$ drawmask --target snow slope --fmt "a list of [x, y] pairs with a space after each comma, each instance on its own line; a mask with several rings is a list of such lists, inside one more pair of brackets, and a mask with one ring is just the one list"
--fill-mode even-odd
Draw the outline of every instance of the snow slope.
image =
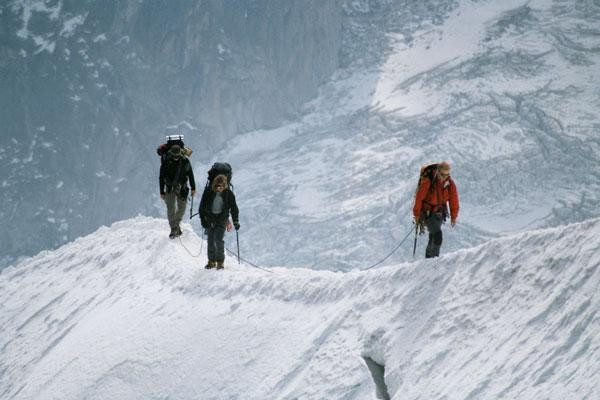
[[[218, 2], [190, 13], [201, 2], [159, 3], [129, 0], [102, 7], [92, 0], [76, 2], [17, 0], [0, 5], [6, 45], [6, 74], [5, 107], [0, 107], [0, 120], [19, 120], [0, 133], [0, 269], [19, 257], [67, 242], [104, 224], [139, 214], [164, 216], [164, 206], [156, 190], [158, 167], [154, 149], [165, 133], [183, 132], [195, 152], [192, 158], [199, 182], [213, 160], [232, 163], [245, 237], [252, 259], [271, 266], [278, 264], [345, 271], [372, 263], [392, 248], [410, 227], [412, 199], [419, 165], [444, 158], [452, 162], [462, 207], [457, 234], [444, 238], [446, 251], [474, 246], [499, 235], [581, 221], [600, 216], [600, 3], [596, 0], [346, 0], [334, 2], [264, 2]], [[215, 155], [215, 124], [240, 133]], [[314, 99], [299, 107], [301, 100], [312, 98], [314, 83], [330, 75], [339, 57], [339, 66]], [[342, 30], [332, 36], [309, 28], [318, 24]], [[262, 40], [255, 44], [256, 35], [242, 34], [250, 24], [260, 28]], [[394, 262], [411, 260], [411, 250], [396, 252]], [[299, 11], [284, 18], [276, 11], [289, 7]], [[32, 186], [47, 195], [30, 196]], [[342, 35], [341, 55], [333, 49]], [[73, 160], [73, 168], [65, 168], [64, 158]], [[121, 207], [114, 207], [115, 196], [123, 200]], [[243, 9], [255, 10], [246, 18]], [[284, 114], [290, 121], [277, 123]], [[132, 158], [130, 148], [140, 148]]]
[[[389, 42], [380, 64], [338, 71], [307, 106], [305, 116], [275, 130], [253, 132], [234, 138], [212, 161], [228, 160], [234, 167], [234, 177], [246, 239], [253, 258], [267, 265], [277, 265], [282, 257], [289, 258], [288, 265], [345, 271], [373, 263], [393, 247], [411, 227], [414, 190], [420, 165], [445, 159], [451, 162], [461, 201], [458, 233], [444, 237], [444, 250], [456, 250], [476, 245], [497, 236], [580, 221], [600, 216], [600, 138], [598, 134], [600, 101], [600, 6], [597, 1], [506, 0], [403, 2], [395, 14], [398, 27], [388, 33]], [[397, 252], [392, 259], [397, 262], [410, 261], [412, 248]], [[204, 171], [210, 163], [195, 163], [196, 171]], [[448, 7], [434, 12], [429, 9], [444, 4]]]
[[187, 225], [181, 241], [167, 239], [167, 221], [141, 217], [112, 224], [51, 252], [44, 252], [0, 272], [0, 399], [374, 399], [376, 390], [363, 356], [385, 366], [385, 379], [391, 399], [600, 399], [597, 377], [600, 372], [600, 315], [600, 219], [498, 239], [435, 259], [347, 273], [275, 267], [268, 272], [229, 260], [226, 271], [204, 271], [205, 256], [191, 257], [201, 252], [201, 240]]

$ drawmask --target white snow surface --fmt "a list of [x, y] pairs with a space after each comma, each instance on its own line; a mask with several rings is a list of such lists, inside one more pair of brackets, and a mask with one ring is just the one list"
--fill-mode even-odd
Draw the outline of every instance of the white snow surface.
[[[581, 221], [600, 216], [600, 143], [598, 113], [600, 106], [600, 40], [600, 7], [589, 2], [538, 0], [477, 1], [461, 0], [437, 23], [424, 22], [414, 29], [402, 29], [420, 18], [415, 3], [405, 3], [411, 12], [399, 15], [398, 28], [387, 33], [389, 42], [378, 65], [340, 69], [320, 89], [318, 97], [307, 103], [303, 117], [273, 129], [253, 131], [234, 137], [209, 162], [195, 159], [194, 171], [206, 171], [213, 161], [227, 161], [233, 166], [233, 177], [249, 259], [274, 267], [285, 256], [288, 266], [345, 271], [373, 264], [393, 249], [412, 227], [412, 209], [420, 165], [449, 160], [460, 197], [460, 213], [456, 230], [444, 229], [444, 252], [470, 247], [498, 236]], [[412, 248], [404, 245], [389, 260], [396, 263], [411, 260]], [[418, 242], [418, 254], [424, 254], [425, 240]]]
[[[231, 163], [248, 259], [274, 267], [284, 258], [286, 266], [345, 271], [372, 264], [389, 252], [411, 228], [413, 199], [420, 165], [448, 159], [460, 196], [461, 210], [456, 230], [444, 229], [444, 252], [474, 246], [497, 236], [580, 221], [600, 216], [600, 50], [600, 8], [597, 1], [519, 0], [448, 0], [417, 2], [353, 0], [342, 2], [356, 46], [343, 46], [345, 63], [320, 87], [318, 95], [306, 103], [288, 121], [235, 136], [220, 150], [205, 145], [215, 133], [192, 114], [175, 118], [167, 127], [169, 131], [185, 131], [187, 143], [197, 151], [192, 158], [198, 182], [214, 161]], [[61, 170], [54, 174], [48, 160], [60, 149], [60, 132], [54, 132], [49, 121], [35, 122], [48, 128], [30, 135], [35, 141], [12, 138], [0, 151], [0, 160], [7, 164], [5, 177], [0, 178], [5, 209], [0, 216], [19, 215], [19, 192], [26, 176], [37, 186], [46, 186], [54, 201], [74, 189], [73, 183], [56, 190], [56, 182], [86, 182], [90, 187], [77, 189], [79, 199], [68, 214], [59, 205], [54, 208], [72, 229], [64, 233], [58, 229], [60, 219], [40, 219], [42, 236], [21, 232], [27, 245], [14, 250], [6, 245], [0, 259], [0, 269], [13, 262], [14, 258], [56, 245], [94, 228], [98, 222], [124, 218], [124, 214], [101, 213], [82, 226], [87, 193], [95, 193], [95, 186], [109, 184], [127, 204], [137, 204], [130, 215], [140, 212], [164, 216], [164, 205], [154, 193], [148, 203], [134, 201], [135, 186], [155, 190], [154, 177], [138, 175], [127, 176], [129, 185], [114, 186], [122, 177], [101, 160], [91, 169], [99, 179], [68, 179]], [[128, 60], [135, 55], [135, 39], [88, 20], [87, 6], [73, 8], [62, 1], [10, 0], [17, 53], [48, 66], [64, 56], [80, 69], [94, 92], [111, 95], [111, 83], [104, 77], [119, 76], [124, 65], [112, 58], [109, 41], [122, 46]], [[160, 126], [131, 128], [113, 120], [116, 133], [153, 148], [163, 134], [151, 135]], [[89, 104], [91, 94], [81, 82], [72, 81], [65, 93], [75, 106]], [[389, 262], [396, 263], [411, 260], [413, 250], [407, 246], [394, 253]], [[110, 139], [99, 136], [82, 140], [83, 151], [97, 148]], [[230, 123], [243, 129], [232, 114]], [[423, 255], [424, 239], [416, 250]], [[159, 174], [155, 163], [148, 171]], [[147, 152], [138, 160], [147, 164]], [[379, 17], [384, 9], [390, 20]]]
[[0, 399], [376, 399], [376, 390], [363, 358], [368, 357], [385, 366], [385, 379], [391, 399], [599, 399], [598, 375], [600, 371], [600, 315], [600, 219], [498, 239], [434, 259], [346, 273], [295, 268], [272, 268], [269, 272], [227, 259], [225, 271], [204, 271], [206, 246], [187, 224], [181, 240], [168, 240], [166, 220], [141, 217], [112, 224], [51, 252], [44, 252], [0, 272]]

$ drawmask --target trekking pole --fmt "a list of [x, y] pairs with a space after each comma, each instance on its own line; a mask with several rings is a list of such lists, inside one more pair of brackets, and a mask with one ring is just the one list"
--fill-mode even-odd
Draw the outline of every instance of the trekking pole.
[[203, 232], [201, 238], [201, 246], [200, 253], [202, 253], [203, 248], [203, 244], [205, 240], [206, 233], [203, 229]]
[[201, 214], [200, 213], [200, 211], [196, 212], [198, 213], [193, 213], [193, 200], [194, 196], [192, 196], [190, 211], [190, 219], [191, 219], [197, 215]]
[[415, 220], [415, 235], [413, 251], [413, 259], [415, 256], [416, 252], [417, 240], [419, 227], [417, 222]]
[[193, 203], [194, 197], [192, 194], [191, 199], [190, 214], [190, 219], [192, 219], [193, 215], [192, 216], [193, 210]]
[[236, 236], [237, 246], [237, 250], [238, 264], [241, 264], [240, 258], [240, 254], [239, 239], [239, 235], [237, 229], [236, 232]]

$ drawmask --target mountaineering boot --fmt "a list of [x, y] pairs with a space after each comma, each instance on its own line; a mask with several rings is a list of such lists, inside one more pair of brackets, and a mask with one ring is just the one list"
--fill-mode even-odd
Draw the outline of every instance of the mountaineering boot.
[[203, 268], [208, 269], [212, 269], [216, 267], [216, 262], [214, 261], [208, 261], [205, 267]]
[[175, 229], [175, 236], [180, 236], [182, 235], [182, 231], [180, 226], [178, 225]]
[[177, 235], [176, 232], [177, 234], [177, 229], [175, 228], [171, 228], [171, 230], [169, 236], [170, 239], [174, 239]]
[[216, 269], [219, 270], [224, 269], [224, 261], [217, 261], [216, 264]]

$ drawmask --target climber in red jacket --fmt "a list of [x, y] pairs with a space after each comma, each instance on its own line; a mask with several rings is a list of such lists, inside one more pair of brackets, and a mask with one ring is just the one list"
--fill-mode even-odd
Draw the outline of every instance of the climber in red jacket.
[[[416, 194], [413, 210], [413, 214], [416, 222], [421, 225], [425, 225], [429, 233], [429, 239], [426, 251], [426, 258], [430, 258], [439, 256], [440, 249], [442, 242], [442, 232], [441, 227], [449, 215], [452, 228], [456, 224], [459, 212], [459, 201], [457, 188], [453, 180], [450, 176], [451, 166], [446, 160], [438, 164], [428, 166], [423, 168]], [[429, 173], [422, 172], [427, 168], [431, 169]], [[449, 204], [449, 214], [447, 204]]]

